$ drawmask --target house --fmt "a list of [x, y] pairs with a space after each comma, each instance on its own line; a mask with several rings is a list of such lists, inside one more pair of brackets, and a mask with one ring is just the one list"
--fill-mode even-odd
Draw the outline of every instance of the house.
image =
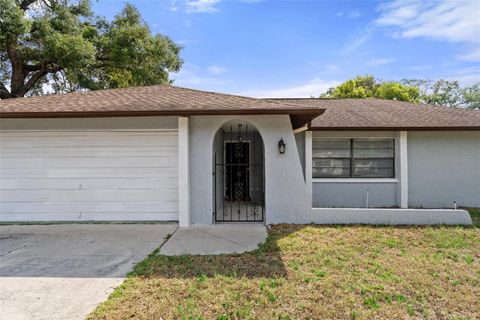
[[227, 222], [290, 223], [466, 224], [472, 223], [467, 213], [454, 207], [480, 207], [480, 111], [420, 105], [405, 102], [367, 99], [259, 99], [161, 85], [153, 86], [0, 100], [0, 221], [178, 221], [181, 226]]

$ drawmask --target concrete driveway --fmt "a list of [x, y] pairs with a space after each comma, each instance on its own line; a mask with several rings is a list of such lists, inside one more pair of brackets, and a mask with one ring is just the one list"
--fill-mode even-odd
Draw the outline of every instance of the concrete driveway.
[[0, 319], [83, 319], [119, 285], [132, 267], [160, 245], [168, 234], [173, 234], [178, 227], [174, 224], [105, 224], [101, 225], [87, 224], [59, 224], [57, 225], [40, 225], [0, 226]]

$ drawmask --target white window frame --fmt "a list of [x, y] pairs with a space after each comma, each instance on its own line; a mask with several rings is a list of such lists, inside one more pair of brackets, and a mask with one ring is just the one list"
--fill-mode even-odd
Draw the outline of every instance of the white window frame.
[[[393, 165], [394, 177], [337, 177], [339, 178], [331, 177], [313, 177], [313, 136], [310, 142], [310, 161], [311, 173], [310, 171], [312, 182], [338, 182], [363, 183], [367, 182], [374, 183], [394, 183], [398, 182], [397, 163], [398, 156], [397, 153], [397, 141], [396, 137], [371, 137], [352, 136], [348, 137], [322, 137], [321, 140], [353, 140], [358, 139], [369, 140], [380, 140], [384, 139], [393, 140], [394, 144], [393, 151], [394, 149]], [[353, 159], [353, 155], [350, 155], [351, 162]]]
[[[359, 138], [394, 139], [395, 143], [395, 178], [313, 178], [312, 170], [313, 160], [312, 156], [313, 148], [313, 131], [305, 131], [305, 179], [310, 203], [312, 203], [312, 189], [313, 183], [398, 183], [398, 203], [401, 208], [408, 208], [408, 131], [397, 131], [395, 135], [391, 136], [375, 135], [376, 136], [355, 135], [355, 138]], [[321, 138], [326, 139], [353, 138], [351, 135], [341, 134], [334, 136], [329, 135]]]

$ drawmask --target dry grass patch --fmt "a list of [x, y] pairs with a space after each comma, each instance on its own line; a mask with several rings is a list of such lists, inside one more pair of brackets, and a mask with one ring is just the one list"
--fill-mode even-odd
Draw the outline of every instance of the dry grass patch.
[[331, 227], [302, 225], [276, 225], [270, 230], [267, 242], [254, 252], [234, 255], [169, 257], [153, 254], [137, 266], [123, 285], [114, 292], [111, 297], [90, 315], [89, 319], [462, 319], [480, 319], [480, 229], [455, 227], [421, 228], [365, 227]]

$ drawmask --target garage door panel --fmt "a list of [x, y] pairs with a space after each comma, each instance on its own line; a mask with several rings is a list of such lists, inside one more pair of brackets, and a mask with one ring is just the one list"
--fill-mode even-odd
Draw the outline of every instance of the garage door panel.
[[49, 140], [52, 138], [78, 139], [87, 138], [93, 138], [98, 139], [98, 138], [125, 139], [123, 138], [133, 139], [139, 137], [143, 138], [146, 137], [158, 137], [162, 138], [171, 137], [177, 137], [177, 129], [167, 129], [165, 130], [148, 130], [144, 131], [134, 130], [114, 130], [110, 131], [92, 130], [87, 131], [75, 130], [60, 130], [50, 131], [46, 130], [34, 131], [21, 131], [17, 130], [7, 131], [3, 131], [0, 139], [19, 138], [31, 139], [34, 138], [48, 138]]
[[27, 158], [34, 157], [50, 158], [61, 157], [108, 156], [112, 157], [121, 156], [144, 156], [159, 157], [176, 155], [178, 152], [178, 147], [176, 146], [127, 146], [105, 147], [74, 147], [70, 146], [64, 147], [44, 147], [40, 146], [28, 147], [20, 147], [16, 146], [12, 147], [8, 147], [2, 146], [2, 153], [0, 157], [4, 158], [17, 157]]
[[[95, 220], [118, 221], [125, 220], [123, 221], [133, 220], [131, 214], [125, 213], [101, 213], [103, 214], [85, 212], [83, 215], [83, 220]], [[171, 212], [149, 213], [142, 214], [142, 220], [159, 221], [178, 221], [178, 211]]]
[[126, 167], [116, 168], [40, 168], [14, 169], [10, 168], [2, 169], [2, 177], [7, 178], [22, 178], [26, 176], [34, 178], [89, 178], [93, 176], [99, 178], [129, 178], [142, 177], [149, 178], [153, 177], [162, 178], [168, 178], [177, 177], [177, 168], [172, 166], [171, 168], [130, 168]]
[[67, 189], [76, 190], [80, 188], [85, 189], [154, 189], [160, 190], [165, 189], [176, 188], [177, 182], [177, 177], [171, 178], [111, 178], [107, 179], [97, 178], [78, 178], [74, 180], [67, 178], [44, 178], [22, 179], [8, 178], [10, 179], [2, 179], [0, 186], [0, 190], [18, 189], [19, 190], [34, 190], [41, 189], [45, 190], [60, 189]]
[[19, 214], [28, 213], [36, 213], [40, 219], [42, 215], [48, 213], [60, 213], [65, 212], [78, 214], [82, 212], [88, 212], [109, 213], [120, 212], [134, 214], [132, 215], [138, 214], [160, 212], [174, 212], [178, 211], [178, 203], [176, 202], [120, 202], [116, 201], [108, 202], [78, 202], [73, 201], [69, 202], [1, 202], [0, 207], [3, 213], [15, 213]]
[[[41, 218], [37, 213], [11, 214], [2, 214], [2, 221], [82, 221], [134, 221], [138, 220], [130, 213], [126, 213], [122, 212], [114, 213], [85, 212], [80, 215], [69, 212], [65, 212], [55, 213], [50, 212], [41, 214]], [[141, 220], [146, 221], [178, 221], [178, 214], [175, 210], [171, 212], [163, 212], [143, 213], [141, 216]]]
[[144, 220], [178, 220], [178, 138], [176, 132], [165, 131], [161, 132], [16, 132], [2, 133], [0, 141], [0, 206], [1, 220], [9, 221], [16, 220]]
[[0, 143], [6, 147], [32, 147], [40, 145], [48, 147], [67, 147], [76, 146], [80, 147], [85, 146], [91, 147], [134, 146], [177, 146], [177, 136], [172, 134], [167, 134], [160, 136], [155, 134], [141, 135], [121, 135], [123, 134], [109, 136], [97, 135], [64, 135], [58, 134], [47, 136], [19, 136], [15, 135], [11, 136], [6, 136], [2, 134], [0, 138]]
[[155, 167], [166, 168], [175, 168], [177, 164], [177, 158], [173, 153], [168, 156], [160, 157], [142, 157], [138, 156], [134, 157], [120, 157], [116, 156], [104, 157], [99, 156], [87, 157], [55, 157], [45, 158], [39, 157], [33, 158], [27, 158], [23, 157], [19, 158], [0, 158], [0, 164], [1, 168], [15, 168], [19, 169], [24, 168], [44, 168], [48, 169], [57, 168], [83, 168], [87, 167], [96, 168], [111, 168], [118, 167], [123, 168], [130, 167], [134, 168], [151, 167], [153, 164]]
[[131, 201], [178, 201], [178, 191], [176, 188], [152, 189], [98, 189], [90, 190], [86, 189], [54, 190], [0, 190], [0, 198], [3, 202], [22, 201], [20, 202], [57, 201], [118, 201], [120, 198], [122, 202]]

